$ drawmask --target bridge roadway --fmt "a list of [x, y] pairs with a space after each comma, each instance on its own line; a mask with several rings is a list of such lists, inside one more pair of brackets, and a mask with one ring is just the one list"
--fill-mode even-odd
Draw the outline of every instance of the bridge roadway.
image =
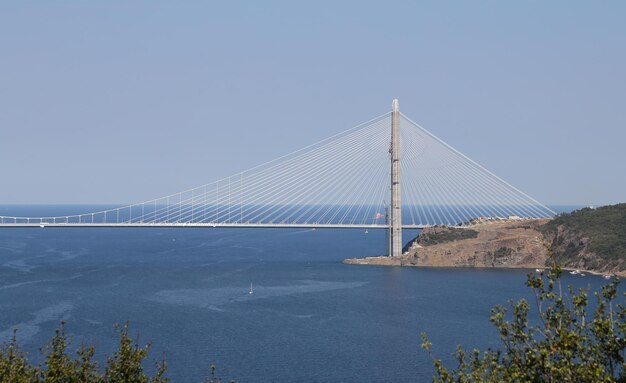
[[[307, 224], [259, 223], [256, 224], [252, 223], [139, 223], [72, 223], [33, 222], [29, 223], [0, 223], [0, 228], [5, 227], [9, 228], [26, 227], [40, 228], [53, 227], [65, 227], [69, 228], [78, 227], [145, 227], [158, 228], [163, 227], [186, 228], [192, 227], [209, 228], [297, 228], [320, 229], [388, 229], [390, 225], [373, 224]], [[433, 225], [403, 225], [402, 229], [422, 229]]]

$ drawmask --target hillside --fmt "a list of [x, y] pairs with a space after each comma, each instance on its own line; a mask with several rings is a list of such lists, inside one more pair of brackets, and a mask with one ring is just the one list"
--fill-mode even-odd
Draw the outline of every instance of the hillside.
[[544, 264], [548, 256], [543, 241], [541, 233], [537, 229], [547, 220], [534, 220], [530, 221], [516, 221], [494, 222], [470, 228], [430, 228], [423, 230], [417, 240], [408, 253], [412, 256], [418, 258], [420, 263], [435, 266], [445, 266], [450, 265], [468, 267], [536, 267]]
[[548, 262], [548, 248], [552, 248], [556, 260], [565, 268], [626, 275], [626, 203], [594, 209], [588, 208], [557, 216], [553, 219], [541, 219], [494, 221], [465, 228], [433, 227], [425, 229], [405, 247], [403, 256], [396, 259], [388, 257], [374, 257], [346, 260], [345, 263], [408, 266], [457, 267], [544, 268]]
[[558, 216], [540, 228], [546, 242], [552, 249], [558, 262], [569, 267], [606, 272], [626, 271], [626, 203], [596, 208], [586, 208]]
[[438, 226], [424, 229], [417, 238], [409, 242], [402, 257], [393, 258], [385, 256], [346, 260], [344, 263], [407, 266], [452, 267], [511, 267], [528, 268], [543, 267], [548, 257], [548, 253], [544, 245], [543, 236], [539, 229], [548, 219], [540, 220], [518, 220], [491, 222], [484, 224], [461, 228]]

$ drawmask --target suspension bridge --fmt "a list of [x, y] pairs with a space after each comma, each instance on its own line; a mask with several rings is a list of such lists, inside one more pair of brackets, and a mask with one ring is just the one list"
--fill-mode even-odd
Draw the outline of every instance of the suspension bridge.
[[391, 111], [316, 143], [239, 173], [192, 189], [134, 204], [80, 214], [44, 217], [0, 216], [0, 227], [168, 227], [313, 228], [389, 229], [389, 255], [402, 255], [402, 229], [418, 229], [437, 225], [460, 226], [501, 219], [547, 218], [556, 215], [553, 211], [467, 157], [400, 112], [397, 100], [393, 100]]

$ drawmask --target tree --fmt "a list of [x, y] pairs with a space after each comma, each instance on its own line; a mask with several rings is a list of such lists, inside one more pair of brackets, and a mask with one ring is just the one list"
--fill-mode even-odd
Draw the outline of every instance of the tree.
[[14, 330], [12, 340], [7, 344], [2, 346], [0, 350], [0, 383], [26, 383], [37, 382], [37, 377], [38, 369], [31, 366], [27, 361], [25, 354], [19, 350], [16, 338], [16, 330]]
[[156, 362], [157, 372], [153, 378], [149, 378], [144, 371], [142, 364], [143, 360], [147, 358], [150, 349], [150, 345], [140, 347], [137, 341], [133, 341], [129, 335], [129, 324], [127, 321], [122, 328], [117, 326], [120, 336], [120, 341], [118, 349], [113, 356], [108, 359], [105, 371], [105, 382], [112, 382], [137, 383], [166, 383], [169, 379], [165, 378], [164, 374], [167, 369], [165, 359], [160, 362]]
[[94, 352], [93, 347], [86, 347], [83, 345], [77, 352], [79, 359], [73, 360], [67, 353], [67, 339], [65, 335], [65, 323], [61, 322], [60, 328], [56, 329], [55, 334], [50, 343], [43, 348], [42, 352], [46, 357], [45, 364], [46, 368], [39, 371], [40, 379], [47, 383], [100, 383], [101, 377], [98, 373], [96, 364], [92, 360]]
[[149, 353], [150, 345], [140, 346], [138, 342], [129, 336], [129, 325], [127, 321], [123, 327], [117, 326], [120, 336], [119, 347], [112, 356], [108, 358], [103, 376], [99, 371], [98, 365], [94, 360], [95, 349], [92, 345], [87, 346], [83, 343], [76, 353], [77, 357], [73, 358], [67, 354], [68, 342], [65, 333], [65, 323], [61, 321], [61, 326], [55, 331], [55, 335], [49, 343], [40, 350], [45, 356], [44, 366], [33, 366], [28, 362], [25, 354], [19, 350], [16, 338], [17, 331], [14, 331], [13, 337], [10, 343], [0, 348], [0, 383], [166, 383], [170, 380], [165, 377], [167, 366], [164, 357], [156, 363], [156, 374], [151, 377], [144, 371], [143, 364]]
[[512, 311], [499, 305], [492, 309], [490, 320], [497, 327], [502, 343], [501, 349], [482, 352], [476, 349], [468, 352], [458, 345], [455, 355], [458, 365], [453, 371], [445, 367], [440, 359], [434, 357], [431, 350], [432, 344], [423, 332], [422, 337], [422, 346], [432, 358], [436, 372], [434, 382], [583, 382], [626, 382], [624, 351], [626, 347], [626, 310], [624, 306], [615, 302], [619, 280], [615, 278], [598, 292], [594, 293], [597, 304], [590, 318], [588, 311], [588, 289], [575, 290], [570, 286], [563, 292], [560, 278], [562, 271], [559, 266], [554, 266], [539, 276], [528, 274], [527, 285], [534, 293], [536, 316], [529, 320], [530, 304], [525, 298], [510, 304]]

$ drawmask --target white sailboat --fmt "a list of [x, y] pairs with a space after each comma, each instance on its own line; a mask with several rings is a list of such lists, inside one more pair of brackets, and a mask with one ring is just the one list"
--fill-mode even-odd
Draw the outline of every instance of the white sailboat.
[[249, 294], [253, 294], [254, 293], [253, 289], [253, 285], [251, 282], [250, 287]]

